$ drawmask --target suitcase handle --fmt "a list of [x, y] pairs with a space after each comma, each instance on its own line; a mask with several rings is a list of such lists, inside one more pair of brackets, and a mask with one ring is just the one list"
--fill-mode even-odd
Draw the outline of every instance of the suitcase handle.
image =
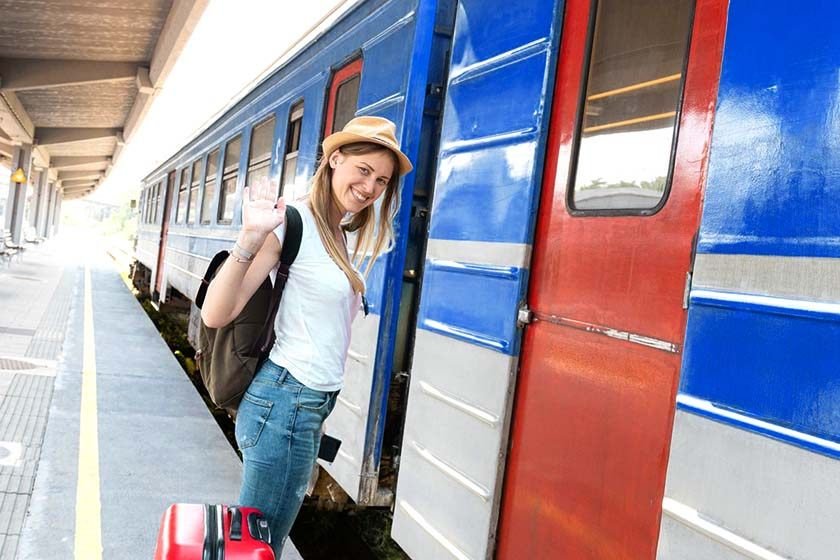
[[213, 560], [219, 558], [223, 558], [224, 551], [223, 512], [221, 506], [208, 505], [204, 504], [204, 514], [205, 536], [203, 545], [202, 560]]
[[242, 539], [242, 514], [240, 509], [235, 506], [231, 506], [229, 509], [231, 515], [230, 534], [230, 540], [241, 541]]

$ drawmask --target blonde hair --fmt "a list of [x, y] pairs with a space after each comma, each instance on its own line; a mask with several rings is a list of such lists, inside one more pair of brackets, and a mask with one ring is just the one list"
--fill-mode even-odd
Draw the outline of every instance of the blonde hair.
[[360, 142], [345, 145], [336, 150], [346, 155], [361, 155], [378, 152], [386, 152], [391, 155], [393, 170], [381, 202], [378, 220], [374, 217], [375, 205], [370, 205], [341, 223], [342, 232], [357, 232], [356, 244], [352, 256], [352, 266], [345, 253], [337, 244], [328, 220], [332, 209], [336, 203], [332, 189], [333, 170], [329, 164], [329, 154], [324, 154], [313, 178], [312, 187], [308, 195], [310, 206], [322, 241], [328, 253], [346, 275], [356, 293], [364, 293], [364, 282], [354, 270], [353, 266], [360, 270], [366, 256], [370, 257], [362, 274], [366, 279], [377, 257], [391, 248], [394, 240], [393, 222], [399, 207], [399, 195], [398, 186], [400, 175], [399, 161], [393, 151], [374, 143]]

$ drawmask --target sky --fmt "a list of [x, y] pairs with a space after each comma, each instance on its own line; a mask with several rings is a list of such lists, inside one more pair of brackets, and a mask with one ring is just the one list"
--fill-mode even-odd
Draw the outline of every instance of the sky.
[[208, 5], [163, 87], [157, 94], [146, 116], [122, 152], [105, 181], [88, 199], [119, 204], [139, 196], [141, 180], [173, 154], [276, 66], [285, 53], [325, 17], [335, 18], [354, 4], [353, 0], [307, 0], [303, 2], [288, 0], [209, 0]]

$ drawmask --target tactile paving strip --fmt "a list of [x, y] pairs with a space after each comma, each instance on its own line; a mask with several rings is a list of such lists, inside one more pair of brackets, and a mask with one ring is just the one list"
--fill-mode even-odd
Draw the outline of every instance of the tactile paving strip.
[[14, 359], [0, 357], [0, 370], [5, 371], [15, 371], [37, 369], [40, 365], [30, 362]]
[[[3, 457], [16, 450], [18, 455], [11, 464], [3, 465], [0, 461], [0, 559], [14, 558], [34, 484], [36, 470], [42, 447], [53, 389], [54, 380], [51, 376], [35, 375], [22, 372], [17, 374], [1, 373], [3, 377], [12, 375], [11, 383], [5, 389], [0, 408], [0, 446], [5, 450]], [[30, 364], [33, 369], [43, 367], [39, 364], [17, 360], [21, 364]], [[7, 365], [12, 359], [0, 358], [0, 365]]]
[[54, 292], [46, 311], [43, 315], [37, 329], [26, 350], [25, 356], [33, 358], [56, 359], [60, 353], [66, 330], [76, 277], [78, 270], [69, 268], [64, 271]]

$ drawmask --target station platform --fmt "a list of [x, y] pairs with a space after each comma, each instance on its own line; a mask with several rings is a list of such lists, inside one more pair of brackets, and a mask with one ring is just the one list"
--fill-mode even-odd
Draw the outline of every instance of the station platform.
[[[0, 265], [0, 552], [0, 560], [95, 559], [145, 560], [152, 559], [161, 515], [171, 502], [236, 503], [242, 465], [191, 383], [104, 251], [99, 239], [75, 233], [59, 236], [39, 245], [30, 245], [21, 258]], [[283, 559], [301, 558], [288, 540]]]

